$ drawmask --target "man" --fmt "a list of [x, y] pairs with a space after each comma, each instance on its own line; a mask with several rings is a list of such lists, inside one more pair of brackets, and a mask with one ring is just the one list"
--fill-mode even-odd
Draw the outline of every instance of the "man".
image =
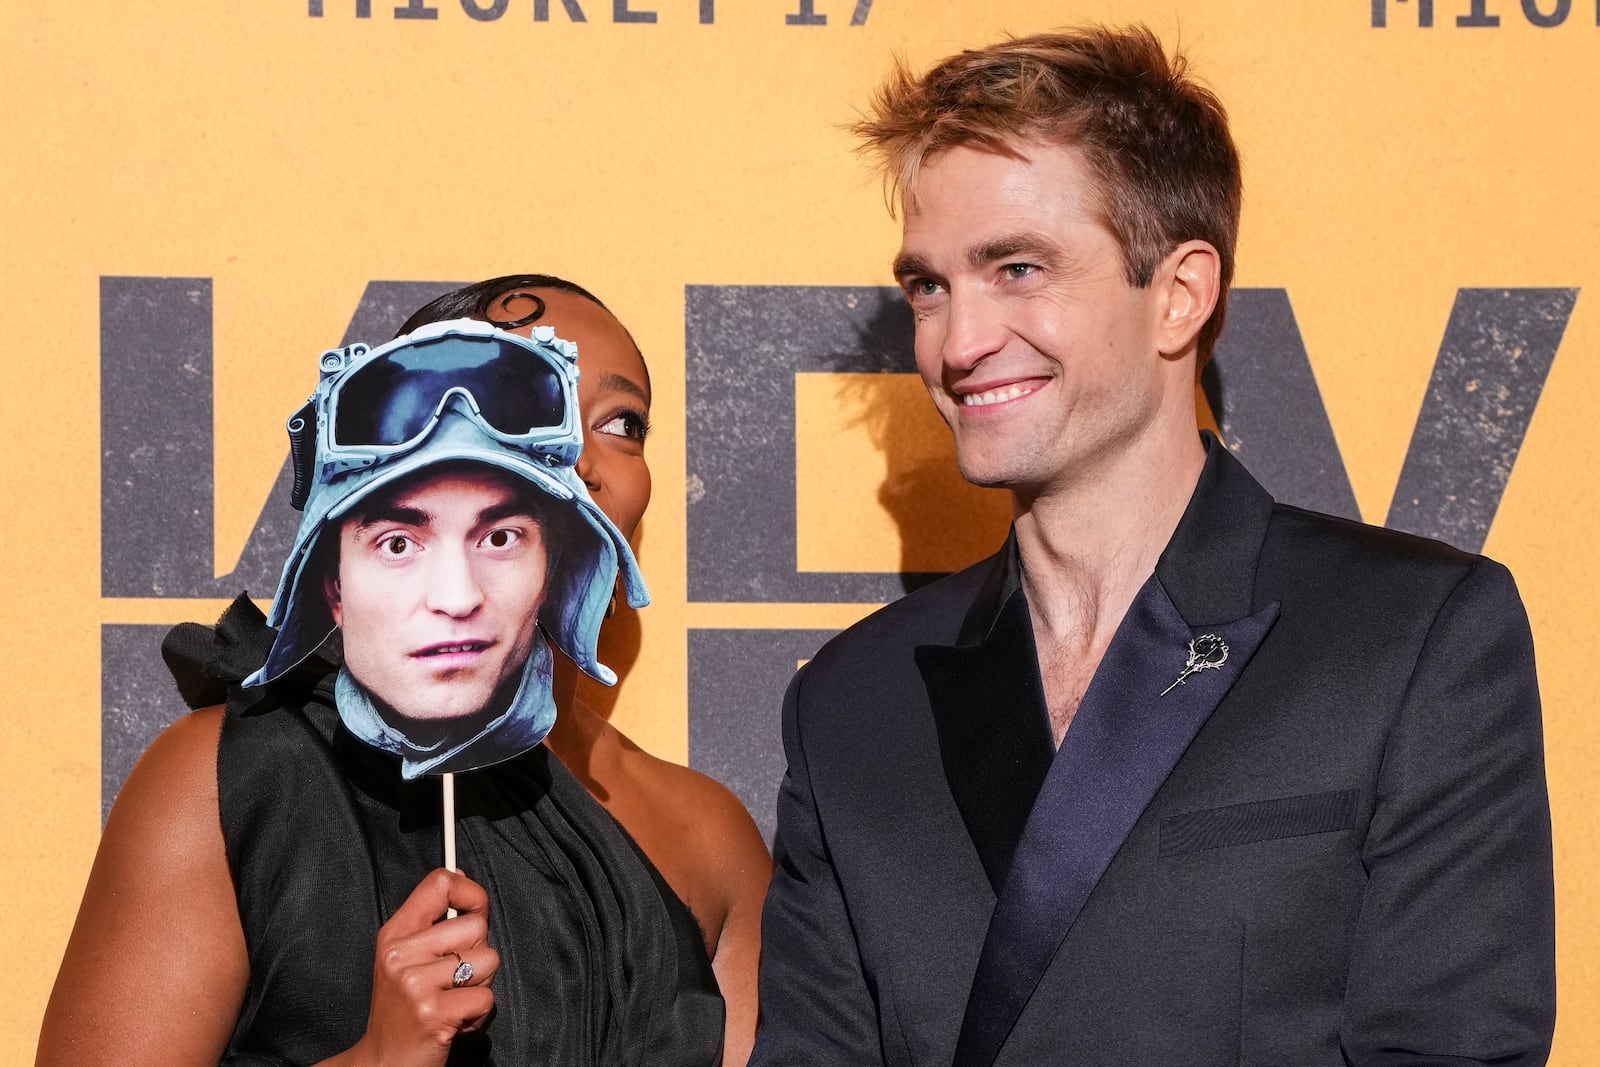
[[895, 272], [912, 308], [917, 363], [969, 480], [1011, 492], [1013, 535], [996, 557], [890, 605], [827, 645], [791, 683], [782, 722], [789, 768], [780, 793], [776, 873], [766, 909], [758, 1064], [1115, 1065], [1543, 1063], [1554, 1014], [1552, 869], [1539, 711], [1529, 630], [1510, 576], [1496, 563], [1435, 543], [1278, 505], [1196, 421], [1193, 386], [1222, 326], [1240, 203], [1239, 167], [1221, 106], [1142, 27], [1022, 38], [950, 58], [921, 78], [897, 71], [857, 130], [884, 161], [905, 218]]

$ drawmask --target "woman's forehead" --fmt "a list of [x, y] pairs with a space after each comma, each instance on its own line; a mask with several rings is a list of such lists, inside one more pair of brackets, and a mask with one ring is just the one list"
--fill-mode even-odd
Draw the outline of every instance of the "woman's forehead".
[[561, 338], [575, 342], [579, 349], [580, 383], [598, 381], [607, 376], [620, 376], [636, 384], [649, 397], [650, 385], [647, 366], [631, 335], [616, 316], [605, 308], [581, 295], [557, 289], [527, 288], [513, 290], [496, 299], [496, 310], [509, 316], [520, 317], [532, 312], [528, 301], [535, 296], [545, 304], [544, 314], [537, 320], [510, 331], [527, 337], [536, 325], [551, 325]]

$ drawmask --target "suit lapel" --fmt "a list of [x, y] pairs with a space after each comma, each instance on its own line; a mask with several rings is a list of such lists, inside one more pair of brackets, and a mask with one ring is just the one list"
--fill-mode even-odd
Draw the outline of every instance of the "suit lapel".
[[1149, 802], [1261, 642], [1278, 613], [1275, 603], [1249, 616], [1205, 630], [1227, 643], [1228, 656], [1219, 666], [1197, 672], [1162, 695], [1184, 670], [1191, 640], [1200, 637], [1185, 622], [1154, 575], [1135, 600], [1106, 653], [1084, 697], [1029, 816], [998, 899], [977, 968], [957, 1048], [955, 1067], [990, 1065], [1098, 881]]
[[980, 644], [917, 647], [914, 656], [925, 683], [938, 734], [943, 767], [950, 790], [993, 889], [999, 893], [1029, 813], [1050, 768], [1054, 754], [1026, 599], [1013, 579], [998, 617]]
[[[1006, 869], [976, 971], [956, 1050], [953, 1067], [989, 1067], [1095, 886], [1174, 765], [1244, 669], [1276, 619], [1278, 604], [1252, 605], [1255, 563], [1270, 515], [1271, 499], [1208, 434], [1208, 460], [1189, 506], [1152, 576], [1138, 594], [1109, 646], [1038, 791]], [[1185, 675], [1191, 653], [1204, 651], [1206, 634], [1228, 646], [1225, 659], [1216, 651], [1204, 659], [1221, 662]], [[1027, 675], [1039, 684], [1036, 656]]]

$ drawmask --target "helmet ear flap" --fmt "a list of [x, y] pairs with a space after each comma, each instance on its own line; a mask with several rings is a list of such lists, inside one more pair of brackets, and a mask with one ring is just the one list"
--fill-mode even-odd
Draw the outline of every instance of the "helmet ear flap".
[[314, 397], [291, 417], [286, 424], [293, 464], [293, 481], [290, 497], [290, 504], [296, 511], [303, 511], [315, 482], [315, 467], [317, 440], [317, 415]]

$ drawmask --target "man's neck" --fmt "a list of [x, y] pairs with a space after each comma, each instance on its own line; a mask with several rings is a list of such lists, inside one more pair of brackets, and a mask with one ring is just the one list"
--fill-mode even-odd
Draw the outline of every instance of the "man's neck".
[[1024, 589], [1028, 597], [1035, 633], [1058, 649], [1098, 658], [1140, 588], [1153, 571], [1191, 497], [1205, 459], [1205, 450], [1194, 427], [1181, 424], [1163, 433], [1150, 433], [1119, 451], [1091, 474], [1028, 497], [1017, 494], [1015, 522]]

